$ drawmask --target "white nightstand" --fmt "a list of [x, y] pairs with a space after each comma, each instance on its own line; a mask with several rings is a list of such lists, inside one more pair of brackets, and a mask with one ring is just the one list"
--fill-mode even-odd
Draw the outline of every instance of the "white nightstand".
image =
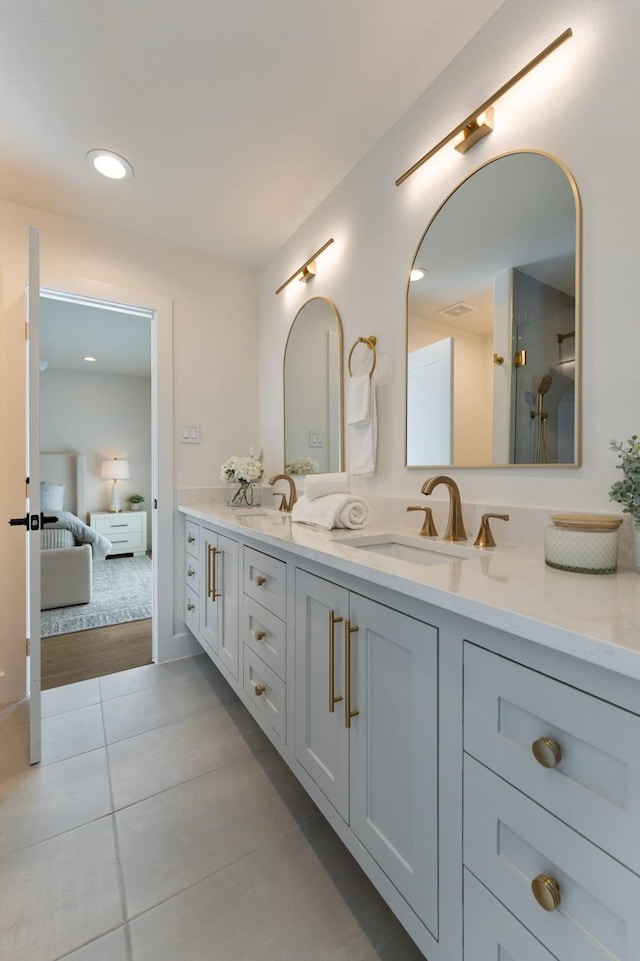
[[100, 512], [90, 512], [90, 526], [105, 537], [113, 544], [109, 556], [131, 553], [135, 556], [145, 555], [147, 547], [147, 511], [125, 511], [120, 513]]

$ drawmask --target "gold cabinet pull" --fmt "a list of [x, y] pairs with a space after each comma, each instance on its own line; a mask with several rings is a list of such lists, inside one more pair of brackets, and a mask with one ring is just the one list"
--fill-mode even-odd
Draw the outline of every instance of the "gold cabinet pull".
[[187, 611], [190, 612], [194, 610], [195, 609], [195, 605], [189, 600], [187, 604]]
[[534, 896], [538, 904], [546, 911], [551, 912], [557, 909], [561, 902], [560, 888], [557, 881], [553, 878], [545, 875], [538, 875], [531, 883], [531, 888]]
[[260, 575], [256, 576], [256, 577], [254, 582], [256, 586], [261, 587], [266, 581], [266, 577]]
[[345, 728], [351, 728], [351, 719], [359, 714], [359, 709], [352, 709], [351, 700], [351, 635], [359, 631], [360, 628], [352, 626], [349, 618], [345, 622]]
[[335, 625], [344, 619], [340, 616], [336, 616], [334, 611], [330, 609], [329, 614], [329, 713], [335, 713], [335, 704], [343, 700], [342, 695], [335, 695]]
[[190, 577], [194, 577], [196, 572], [189, 566], [187, 572], [187, 576]]
[[191, 534], [188, 534], [187, 540], [189, 544], [193, 544], [195, 541], [195, 536]]
[[264, 684], [262, 684], [256, 683], [254, 689], [256, 696], [260, 696], [264, 694], [267, 688]]
[[207, 546], [207, 596], [215, 603], [216, 599], [222, 595], [217, 589], [217, 582], [216, 557], [223, 553], [209, 544]]
[[253, 631], [256, 640], [263, 640], [266, 635], [265, 631], [264, 631], [260, 629], [257, 629]]
[[546, 768], [551, 769], [558, 766], [562, 758], [562, 754], [560, 746], [556, 741], [549, 737], [541, 737], [534, 741], [531, 747], [533, 755], [539, 764]]

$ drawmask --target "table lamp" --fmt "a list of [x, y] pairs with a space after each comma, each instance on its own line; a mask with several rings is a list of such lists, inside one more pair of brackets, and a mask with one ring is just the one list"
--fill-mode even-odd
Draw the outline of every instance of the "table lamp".
[[122, 511], [121, 500], [117, 484], [119, 480], [128, 480], [130, 475], [128, 461], [114, 458], [112, 459], [103, 461], [102, 466], [101, 475], [102, 479], [112, 480], [113, 482], [111, 493], [111, 499], [109, 508], [109, 512], [117, 513]]

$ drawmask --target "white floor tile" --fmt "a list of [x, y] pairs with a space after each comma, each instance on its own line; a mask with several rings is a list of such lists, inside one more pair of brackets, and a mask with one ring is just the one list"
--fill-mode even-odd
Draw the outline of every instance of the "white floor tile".
[[12, 961], [53, 961], [124, 923], [112, 821], [107, 817], [60, 836], [6, 856], [0, 859], [0, 924], [2, 957]]
[[236, 697], [214, 667], [207, 655], [203, 654], [164, 663], [147, 665], [99, 678], [100, 693], [103, 700], [108, 700], [128, 694], [171, 683], [175, 681], [203, 678], [212, 679], [219, 689], [220, 695], [228, 700]]
[[87, 680], [42, 691], [41, 700], [41, 712], [43, 718], [80, 708], [99, 703], [100, 697], [98, 678]]
[[44, 766], [35, 765], [0, 783], [0, 856], [54, 836], [111, 813], [111, 802], [106, 752], [104, 748]]
[[126, 929], [122, 927], [65, 956], [59, 961], [130, 961], [130, 957], [126, 934]]
[[108, 756], [114, 803], [116, 809], [136, 802], [213, 770], [229, 760], [248, 754], [255, 748], [266, 748], [269, 741], [239, 702], [228, 707], [220, 707], [109, 745]]
[[398, 923], [323, 818], [311, 821], [304, 830], [297, 830], [263, 847], [131, 922], [133, 961], [199, 961], [235, 961], [256, 957], [263, 961], [370, 961], [376, 946], [387, 943]]
[[269, 841], [295, 828], [297, 823], [317, 815], [317, 810], [281, 759], [270, 756], [265, 766], [253, 755], [226, 764], [215, 771], [118, 812], [116, 819], [128, 914], [133, 917]]
[[220, 706], [223, 702], [206, 679], [194, 678], [174, 683], [164, 684], [116, 698], [103, 701], [102, 705], [107, 743], [111, 743], [149, 731]]
[[17, 724], [9, 723], [7, 727], [3, 722], [0, 726], [0, 783], [13, 777], [21, 772], [28, 771], [30, 767], [29, 746], [30, 731], [28, 724]]
[[43, 718], [42, 723], [42, 765], [49, 764], [60, 760], [103, 747], [105, 744], [101, 705], [95, 704], [90, 706]]

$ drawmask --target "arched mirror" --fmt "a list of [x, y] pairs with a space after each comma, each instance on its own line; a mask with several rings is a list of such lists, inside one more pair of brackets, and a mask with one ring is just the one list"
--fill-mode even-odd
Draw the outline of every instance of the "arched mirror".
[[466, 179], [441, 206], [425, 232], [414, 261], [407, 297], [407, 391], [406, 462], [408, 466], [446, 466], [577, 465], [579, 456], [579, 338], [580, 213], [577, 186], [565, 167], [545, 154], [518, 151], [492, 160]]
[[284, 359], [284, 418], [285, 472], [296, 474], [342, 471], [343, 466], [343, 400], [342, 389], [343, 341], [341, 320], [335, 305], [324, 297], [314, 297], [304, 304], [294, 319], [287, 340]]

